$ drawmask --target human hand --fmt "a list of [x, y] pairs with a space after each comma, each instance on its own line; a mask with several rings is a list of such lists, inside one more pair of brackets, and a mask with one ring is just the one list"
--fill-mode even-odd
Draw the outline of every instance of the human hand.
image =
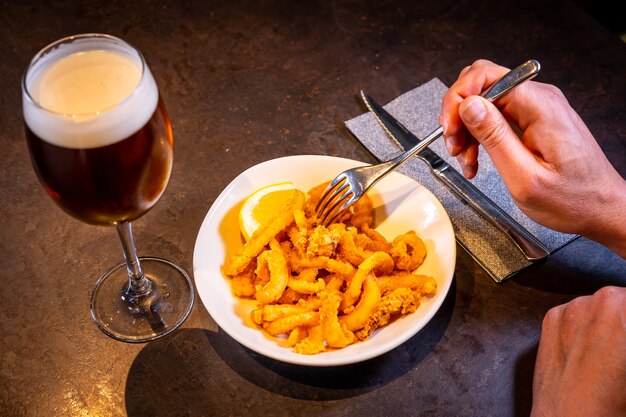
[[618, 287], [604, 287], [592, 296], [579, 297], [566, 304], [552, 308], [545, 316], [542, 327], [542, 334], [539, 344], [533, 383], [533, 401], [531, 417], [564, 416], [626, 416], [626, 288]]
[[479, 60], [463, 70], [458, 79], [444, 96], [440, 121], [443, 127], [446, 144], [451, 155], [456, 156], [465, 175], [469, 178], [475, 177], [478, 167], [478, 144], [482, 145], [489, 155], [511, 193], [513, 199], [523, 212], [535, 221], [558, 231], [580, 234], [604, 244], [626, 258], [626, 182], [610, 164], [587, 127], [558, 88], [551, 85], [531, 81], [521, 84], [493, 104], [478, 95], [509, 70], [486, 60]]

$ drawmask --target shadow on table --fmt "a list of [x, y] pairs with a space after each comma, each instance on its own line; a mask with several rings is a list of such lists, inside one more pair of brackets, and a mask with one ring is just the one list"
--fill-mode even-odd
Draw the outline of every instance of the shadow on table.
[[140, 351], [130, 368], [126, 383], [126, 408], [129, 416], [154, 415], [206, 415], [207, 410], [228, 414], [228, 410], [236, 410], [255, 402], [281, 402], [286, 399], [273, 395], [306, 400], [326, 401], [354, 397], [381, 387], [409, 372], [431, 353], [444, 334], [453, 313], [456, 295], [456, 285], [454, 280], [450, 290], [439, 311], [419, 333], [392, 351], [380, 356], [361, 363], [334, 367], [310, 367], [287, 364], [264, 357], [244, 347], [222, 331], [213, 332], [202, 329], [183, 329], [166, 338], [149, 343]]
[[534, 370], [536, 360], [538, 344], [536, 344], [521, 354], [515, 364], [514, 391], [514, 417], [526, 417], [530, 415], [532, 404], [532, 389]]
[[592, 294], [604, 286], [615, 285], [626, 286], [626, 261], [613, 252], [601, 245], [580, 237], [554, 253], [546, 260], [540, 262], [521, 272], [513, 279], [520, 285], [537, 289], [549, 293], [576, 296], [581, 295]]

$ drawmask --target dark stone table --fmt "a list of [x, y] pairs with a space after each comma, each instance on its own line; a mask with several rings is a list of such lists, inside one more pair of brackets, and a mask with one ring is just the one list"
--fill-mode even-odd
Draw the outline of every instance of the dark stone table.
[[47, 43], [67, 35], [86, 32], [108, 32], [135, 44], [145, 54], [167, 103], [175, 132], [176, 154], [172, 178], [160, 203], [134, 225], [140, 252], [171, 258], [192, 273], [192, 255], [197, 232], [206, 212], [223, 188], [239, 173], [257, 163], [289, 154], [326, 154], [373, 162], [373, 158], [347, 131], [342, 123], [364, 111], [355, 94], [363, 87], [383, 103], [437, 76], [449, 86], [463, 67], [482, 57], [510, 67], [529, 57], [542, 62], [541, 81], [558, 85], [582, 116], [621, 175], [626, 175], [626, 44], [577, 6], [565, 1], [529, 2], [441, 0], [436, 2], [339, 0], [325, 2], [269, 1], [92, 1], [2, 2], [0, 17], [0, 127], [0, 416], [306, 416], [527, 416], [530, 410], [533, 369], [542, 318], [549, 308], [609, 284], [626, 285], [626, 262], [603, 247], [580, 238], [547, 260], [498, 285], [459, 247], [455, 277], [447, 299], [433, 320], [413, 338], [389, 353], [361, 364], [330, 368], [310, 368], [278, 363], [247, 350], [218, 328], [199, 299], [185, 325], [173, 335], [148, 344], [130, 345], [107, 338], [91, 321], [88, 302], [92, 286], [100, 273], [122, 258], [114, 229], [84, 225], [61, 212], [44, 193], [31, 167], [22, 130], [20, 78], [31, 57]]

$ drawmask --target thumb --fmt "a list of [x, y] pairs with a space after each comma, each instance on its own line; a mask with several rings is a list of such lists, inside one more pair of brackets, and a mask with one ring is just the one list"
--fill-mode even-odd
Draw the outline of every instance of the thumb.
[[502, 114], [492, 103], [480, 96], [470, 96], [463, 101], [459, 108], [459, 116], [468, 130], [486, 150], [496, 167], [505, 180], [510, 175], [515, 175], [515, 172], [519, 172], [520, 165], [527, 165], [532, 157], [531, 152], [525, 147]]

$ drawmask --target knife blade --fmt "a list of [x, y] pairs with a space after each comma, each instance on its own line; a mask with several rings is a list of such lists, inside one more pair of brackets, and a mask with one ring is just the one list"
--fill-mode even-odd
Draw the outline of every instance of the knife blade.
[[[545, 258], [549, 255], [549, 251], [542, 243], [463, 176], [429, 148], [425, 148], [415, 156], [426, 162], [434, 176], [459, 198], [471, 207], [499, 230], [516, 245], [528, 260], [533, 261]], [[365, 104], [388, 136], [393, 140], [406, 152], [422, 141], [411, 132], [390, 114], [379, 104], [362, 90], [361, 95]]]

